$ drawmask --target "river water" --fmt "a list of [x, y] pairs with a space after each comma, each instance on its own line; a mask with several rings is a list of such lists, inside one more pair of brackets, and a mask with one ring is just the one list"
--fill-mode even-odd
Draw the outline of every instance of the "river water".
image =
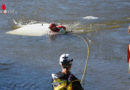
[[4, 0], [0, 0], [0, 6], [3, 2], [6, 6], [9, 14], [4, 14], [0, 13], [0, 90], [51, 90], [51, 74], [60, 71], [60, 67], [58, 63], [59, 57], [62, 53], [70, 53], [74, 60], [71, 72], [81, 79], [85, 63], [88, 48], [87, 50], [85, 43], [79, 38], [75, 36], [71, 35], [58, 35], [54, 40], [50, 40], [48, 35], [38, 36], [40, 37], [33, 36], [11, 35], [5, 33], [12, 30], [18, 28], [13, 21], [15, 21], [23, 25], [27, 25], [32, 22], [39, 23], [46, 23], [55, 22], [60, 23], [67, 26], [67, 28], [75, 31], [79, 31], [83, 30], [83, 32], [79, 34], [87, 39], [90, 47], [90, 53], [87, 70], [87, 74], [85, 78], [83, 86], [85, 90], [130, 90], [130, 76], [128, 73], [128, 66], [126, 58], [127, 56], [127, 47], [130, 40], [130, 36], [127, 29], [130, 22], [130, 0]]

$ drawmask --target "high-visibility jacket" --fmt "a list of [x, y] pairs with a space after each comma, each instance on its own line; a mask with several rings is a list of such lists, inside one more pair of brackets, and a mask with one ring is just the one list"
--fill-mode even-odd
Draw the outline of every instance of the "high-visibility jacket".
[[[53, 74], [52, 73], [53, 82], [52, 80], [53, 90], [84, 90], [83, 89], [80, 84], [80, 81], [79, 80], [74, 77], [76, 76], [71, 75], [73, 74], [68, 75], [68, 79], [62, 79], [64, 78], [57, 76], [59, 75]], [[75, 88], [76, 88], [77, 89], [75, 89]]]

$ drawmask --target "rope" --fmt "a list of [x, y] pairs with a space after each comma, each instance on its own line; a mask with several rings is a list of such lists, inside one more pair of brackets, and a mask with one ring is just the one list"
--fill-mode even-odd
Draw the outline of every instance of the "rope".
[[74, 36], [78, 37], [82, 40], [83, 40], [86, 45], [87, 49], [88, 49], [86, 61], [83, 73], [80, 83], [82, 84], [85, 79], [85, 78], [87, 71], [87, 67], [89, 56], [89, 45], [87, 41], [84, 37], [81, 36], [76, 34], [71, 34]]

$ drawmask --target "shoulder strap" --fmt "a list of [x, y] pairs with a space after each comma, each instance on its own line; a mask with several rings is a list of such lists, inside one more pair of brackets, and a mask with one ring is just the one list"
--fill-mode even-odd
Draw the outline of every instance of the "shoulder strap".
[[53, 74], [51, 75], [53, 80], [55, 79], [59, 79], [58, 78], [57, 74]]

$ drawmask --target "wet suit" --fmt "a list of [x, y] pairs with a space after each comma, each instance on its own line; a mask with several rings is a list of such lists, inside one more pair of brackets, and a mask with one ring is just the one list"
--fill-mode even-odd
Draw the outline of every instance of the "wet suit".
[[[70, 73], [69, 74], [66, 74], [66, 75], [61, 72], [56, 73], [55, 75], [58, 79], [60, 79], [60, 80], [66, 80], [67, 81], [67, 85], [71, 84], [69, 82], [72, 82], [72, 89], [71, 90], [83, 90], [82, 86], [81, 86], [80, 81], [73, 74], [70, 74]], [[64, 90], [70, 90], [70, 89], [64, 89]], [[52, 77], [53, 78], [53, 77]], [[54, 80], [54, 79], [53, 79]], [[53, 89], [54, 90], [54, 89]]]

